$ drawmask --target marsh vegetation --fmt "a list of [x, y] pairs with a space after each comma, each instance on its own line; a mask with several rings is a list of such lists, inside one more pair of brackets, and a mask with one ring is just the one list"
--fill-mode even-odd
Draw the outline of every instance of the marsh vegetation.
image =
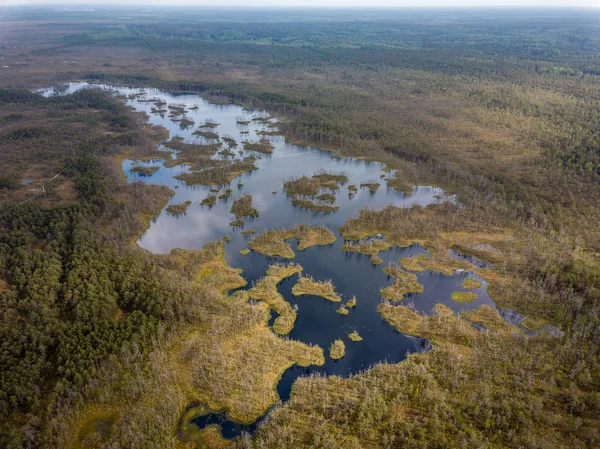
[[175, 204], [169, 205], [166, 209], [167, 212], [172, 215], [177, 216], [178, 216], [186, 212], [186, 211], [191, 204], [191, 201], [186, 201], [186, 202], [179, 204]]
[[458, 291], [460, 292], [453, 292], [451, 295], [451, 299], [454, 301], [464, 303], [471, 302], [477, 300], [478, 297], [476, 293], [472, 292], [462, 292]]
[[344, 357], [345, 353], [345, 346], [344, 342], [340, 339], [338, 339], [333, 342], [329, 349], [329, 354], [330, 358], [334, 360], [338, 360]]
[[131, 169], [130, 172], [138, 174], [142, 176], [149, 176], [153, 175], [156, 171], [158, 171], [160, 167], [156, 166], [148, 166], [138, 165]]
[[259, 213], [257, 209], [253, 207], [252, 200], [252, 195], [247, 194], [234, 200], [230, 212], [235, 215], [237, 220], [241, 220], [247, 217], [256, 217]]
[[417, 281], [417, 277], [413, 274], [402, 270], [396, 267], [388, 267], [383, 269], [389, 276], [394, 277], [394, 284], [390, 286], [380, 289], [381, 296], [386, 299], [392, 301], [399, 301], [403, 300], [405, 295], [409, 293], [422, 293], [425, 287]]
[[[597, 141], [598, 79], [598, 14], [594, 11], [506, 11], [492, 16], [470, 11], [410, 11], [364, 14], [345, 11], [298, 12], [293, 18], [276, 11], [261, 11], [259, 21], [229, 10], [218, 21], [190, 8], [182, 13], [98, 8], [93, 12], [5, 8], [2, 17], [4, 67], [0, 72], [1, 215], [0, 219], [1, 335], [0, 447], [55, 448], [84, 444], [134, 448], [205, 445], [212, 447], [483, 447], [594, 447], [598, 445], [598, 311], [600, 223]], [[243, 286], [243, 277], [223, 263], [223, 249], [212, 244], [199, 251], [154, 255], [130, 245], [167, 203], [168, 188], [123, 183], [113, 159], [167, 158], [165, 167], [187, 163], [193, 171], [220, 169], [227, 173], [207, 178], [227, 184], [235, 171], [208, 159], [221, 149], [196, 148], [206, 159], [184, 147], [174, 160], [156, 149], [157, 136], [116, 99], [93, 90], [49, 99], [12, 87], [33, 88], [67, 78], [159, 87], [178, 92], [200, 91], [220, 103], [242, 102], [250, 110], [265, 107], [286, 119], [278, 126], [289, 140], [333, 151], [341, 157], [369, 158], [389, 165], [388, 187], [412, 194], [414, 185], [439, 185], [456, 194], [459, 207], [448, 202], [424, 208], [364, 210], [342, 227], [343, 237], [357, 240], [380, 233], [401, 248], [417, 242], [430, 254], [408, 258], [400, 265], [424, 277], [434, 269], [440, 278], [458, 269], [477, 270], [499, 308], [511, 308], [527, 316], [520, 326], [543, 331], [533, 338], [503, 320], [494, 306], [483, 306], [457, 314], [440, 305], [430, 317], [398, 304], [380, 304], [379, 311], [398, 331], [429, 338], [436, 350], [409, 356], [404, 362], [378, 365], [350, 378], [317, 375], [296, 380], [291, 400], [273, 410], [253, 436], [225, 442], [216, 425], [197, 432], [188, 443], [175, 440], [178, 421], [190, 404], [204, 403], [201, 413], [225, 410], [230, 419], [249, 423], [278, 401], [275, 385], [292, 364], [326, 363], [321, 349], [275, 336], [268, 326], [268, 304], [251, 304], [243, 292], [228, 296], [220, 288]], [[175, 99], [147, 104], [181, 123], [193, 109]], [[31, 195], [22, 178], [39, 185], [63, 170], [41, 197], [18, 206]], [[494, 264], [485, 269], [447, 257], [450, 248]], [[556, 339], [543, 330], [549, 322], [564, 330]], [[471, 324], [482, 324], [489, 331], [480, 333]], [[252, 123], [246, 114], [239, 128]]]
[[326, 281], [319, 281], [307, 276], [301, 276], [293, 287], [292, 292], [295, 296], [304, 295], [319, 296], [333, 302], [341, 302], [342, 298], [335, 292], [335, 288], [330, 280]]
[[312, 246], [319, 245], [328, 245], [334, 242], [336, 239], [335, 235], [326, 227], [320, 226], [313, 227], [305, 225], [299, 225], [294, 228], [275, 231], [266, 231], [249, 242], [249, 246], [253, 249], [268, 256], [278, 256], [286, 258], [292, 258], [296, 255], [290, 246], [285, 240], [294, 239], [298, 240], [298, 250], [301, 251]]

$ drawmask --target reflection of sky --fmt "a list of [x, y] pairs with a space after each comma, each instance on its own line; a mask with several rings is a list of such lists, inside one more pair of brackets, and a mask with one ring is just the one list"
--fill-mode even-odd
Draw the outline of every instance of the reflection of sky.
[[[356, 372], [383, 361], [392, 363], [404, 360], [406, 353], [425, 349], [426, 341], [398, 333], [393, 327], [384, 322], [376, 307], [381, 301], [380, 288], [394, 283], [394, 279], [383, 272], [383, 268], [399, 260], [426, 251], [416, 244], [406, 248], [393, 248], [380, 253], [384, 263], [375, 267], [366, 255], [341, 251], [342, 239], [337, 229], [365, 207], [378, 208], [391, 204], [401, 207], [422, 206], [453, 198], [445, 196], [442, 189], [417, 185], [409, 196], [388, 187], [380, 177], [383, 173], [381, 164], [350, 158], [336, 159], [329, 152], [287, 144], [281, 136], [268, 137], [275, 147], [273, 155], [258, 155], [257, 170], [240, 175], [220, 190], [232, 189], [233, 195], [227, 200], [220, 200], [212, 207], [200, 206], [200, 201], [208, 195], [210, 186], [188, 186], [173, 177], [187, 171], [186, 166], [164, 167], [161, 160], [143, 162], [123, 161], [123, 169], [131, 183], [137, 181], [170, 186], [176, 192], [168, 204], [193, 202], [184, 214], [176, 218], [165, 211], [153, 219], [149, 228], [137, 243], [155, 253], [168, 253], [174, 248], [197, 249], [210, 241], [220, 240], [227, 234], [233, 239], [225, 247], [227, 261], [232, 266], [241, 268], [250, 285], [264, 275], [269, 265], [278, 260], [256, 253], [241, 257], [239, 250], [245, 248], [252, 237], [244, 236], [239, 231], [251, 229], [261, 232], [265, 229], [289, 228], [301, 223], [326, 225], [337, 235], [337, 241], [332, 245], [312, 247], [300, 252], [292, 240], [296, 256], [295, 261], [303, 267], [305, 275], [311, 275], [320, 280], [331, 279], [345, 303], [354, 294], [358, 299], [357, 307], [344, 317], [335, 312], [341, 303], [333, 303], [321, 298], [291, 295], [291, 289], [297, 277], [282, 281], [278, 289], [286, 300], [298, 308], [298, 319], [289, 337], [326, 348], [338, 337], [346, 341], [346, 357], [335, 362], [327, 357], [325, 366], [304, 368], [292, 367], [284, 374], [277, 388], [281, 398], [287, 399], [296, 377], [314, 372], [343, 375]], [[169, 130], [171, 137], [180, 136], [190, 143], [204, 143], [204, 139], [191, 134], [208, 119], [220, 124], [216, 129], [207, 129], [235, 139], [240, 146], [235, 150], [241, 149], [243, 140], [257, 141], [261, 137], [255, 132], [270, 129], [254, 122], [247, 126], [237, 125], [236, 120], [268, 115], [263, 111], [246, 111], [236, 105], [213, 105], [194, 94], [173, 95], [153, 89], [119, 88], [119, 93], [126, 95], [145, 92], [145, 96], [128, 99], [127, 103], [138, 111], [147, 112], [150, 124], [163, 126]], [[483, 304], [495, 305], [487, 293], [487, 281], [473, 273], [458, 272], [451, 276], [430, 271], [416, 274], [424, 289], [423, 293], [406, 295], [402, 304], [412, 306], [419, 313], [430, 314], [436, 303], [442, 303], [456, 312], [474, 309]], [[292, 206], [283, 189], [283, 180], [304, 175], [309, 176], [321, 170], [347, 174], [349, 182], [334, 193], [339, 211], [328, 214], [318, 214]], [[151, 113], [154, 104], [139, 99], [159, 99], [173, 105], [197, 106], [198, 110], [189, 110], [184, 116], [196, 123], [185, 130], [165, 115]], [[242, 228], [231, 228], [228, 224], [236, 218], [229, 211], [234, 199], [245, 193], [250, 193], [260, 216], [247, 220]], [[460, 286], [466, 277], [480, 280], [481, 288], [470, 290], [478, 294], [478, 300], [465, 304], [452, 301], [449, 296], [455, 291], [466, 291]], [[134, 165], [157, 166], [161, 168], [154, 175], [146, 176], [129, 172]], [[524, 317], [511, 310], [499, 310], [504, 319], [518, 325]], [[73, 83], [57, 94], [67, 94], [86, 87], [86, 83]], [[377, 192], [371, 193], [359, 185], [366, 182], [378, 182], [381, 186]], [[364, 338], [357, 343], [349, 341], [347, 334], [356, 330]], [[223, 429], [238, 435], [241, 428], [229, 422]], [[360, 190], [352, 197], [348, 196], [348, 184], [355, 184]], [[211, 415], [199, 424], [204, 425], [221, 418]], [[466, 257], [470, 262], [483, 267], [476, 259]], [[464, 257], [454, 251], [449, 251], [452, 257]], [[53, 90], [44, 90], [43, 95], [53, 95]], [[239, 134], [246, 129], [249, 134]]]
[[[161, 167], [152, 177], [128, 172], [138, 162], [124, 161], [123, 166], [130, 182], [139, 180], [149, 183], [167, 185], [172, 188], [179, 186], [168, 204], [178, 204], [188, 200], [192, 203], [183, 216], [174, 217], [163, 211], [138, 242], [143, 247], [155, 253], [167, 253], [174, 248], [197, 249], [209, 241], [218, 240], [229, 234], [233, 239], [230, 245], [237, 251], [245, 247], [246, 242], [239, 233], [242, 229], [232, 229], [228, 224], [236, 218], [229, 211], [234, 198], [249, 192], [253, 197], [253, 203], [261, 215], [251, 222], [247, 220], [244, 229], [284, 228], [300, 223], [323, 224], [335, 230], [365, 207], [384, 207], [387, 203], [406, 208], [416, 204], [424, 206], [438, 201], [433, 195], [444, 195], [440, 188], [417, 186], [410, 196], [388, 188], [380, 176], [383, 172], [381, 164], [351, 158], [337, 159], [331, 157], [331, 153], [312, 148], [300, 147], [286, 143], [281, 135], [269, 137], [275, 148], [273, 155], [256, 155], [261, 158], [256, 163], [258, 170], [240, 175], [229, 184], [234, 196], [227, 201], [219, 201], [214, 207], [199, 206], [200, 201], [209, 194], [209, 186], [187, 186], [173, 177], [188, 170], [183, 166], [168, 168], [163, 166], [161, 161], [149, 161], [140, 165]], [[221, 135], [234, 138], [238, 143], [236, 158], [244, 157], [237, 153], [244, 140], [255, 141], [261, 139], [256, 131], [271, 130], [265, 125], [252, 121], [248, 126], [238, 125], [236, 121], [268, 116], [265, 111], [248, 111], [237, 105], [214, 105], [194, 94], [172, 94], [153, 89], [118, 87], [119, 93], [126, 96], [142, 93], [146, 95], [128, 99], [127, 104], [148, 114], [150, 124], [163, 126], [169, 130], [171, 137], [180, 136], [190, 143], [206, 143], [204, 138], [193, 135], [194, 131], [208, 120], [220, 124], [216, 129], [205, 128]], [[379, 191], [373, 194], [361, 187], [354, 197], [349, 197], [346, 184], [335, 195], [339, 211], [328, 214], [318, 214], [292, 206], [283, 189], [283, 180], [304, 175], [310, 176], [320, 170], [343, 172], [349, 177], [349, 183], [357, 186], [365, 182], [377, 182], [381, 184]], [[161, 109], [166, 109], [170, 105], [183, 105], [187, 110], [185, 117], [196, 123], [184, 130], [166, 114], [151, 113], [155, 103], [143, 101], [155, 99], [168, 103]], [[58, 94], [68, 94], [86, 86], [86, 83], [72, 83]], [[42, 92], [48, 96], [54, 92], [50, 88]], [[245, 184], [241, 190], [237, 187], [238, 182]], [[250, 134], [239, 134], [246, 129]], [[108, 89], [114, 87], [101, 85]]]
[[[272, 155], [258, 154], [257, 170], [240, 175], [227, 186], [221, 186], [221, 190], [232, 189], [233, 195], [227, 200], [219, 200], [213, 207], [200, 206], [199, 202], [210, 193], [208, 186], [188, 186], [173, 177], [187, 171], [186, 166], [164, 167], [162, 160], [140, 162], [127, 160], [122, 163], [129, 182], [139, 181], [170, 186], [176, 192], [168, 204], [178, 204], [189, 200], [193, 203], [182, 216], [173, 216], [164, 211], [153, 219], [151, 225], [138, 242], [141, 246], [155, 253], [167, 253], [174, 248], [196, 249], [211, 241], [220, 240], [227, 234], [233, 239], [226, 246], [226, 257], [231, 266], [243, 268], [245, 277], [251, 282], [263, 276], [268, 266], [273, 260], [254, 253], [248, 256], [239, 256], [239, 250], [247, 247], [250, 237], [241, 235], [240, 231], [251, 229], [261, 232], [266, 229], [291, 227], [301, 223], [327, 225], [339, 238], [334, 245], [297, 252], [296, 261], [302, 265], [307, 273], [322, 278], [332, 279], [340, 292], [360, 295], [373, 301], [380, 301], [379, 288], [394, 281], [382, 273], [382, 268], [398, 260], [399, 250], [403, 257], [423, 251], [418, 246], [381, 253], [385, 263], [378, 267], [371, 265], [367, 256], [342, 252], [338, 228], [365, 207], [380, 208], [390, 204], [405, 208], [417, 204], [422, 206], [441, 201], [433, 197], [439, 195], [447, 199], [442, 189], [418, 185], [408, 195], [387, 187], [381, 176], [384, 168], [380, 163], [349, 158], [333, 158], [332, 153], [313, 148], [289, 144], [280, 136], [270, 136], [275, 149]], [[241, 150], [243, 140], [255, 141], [261, 138], [256, 132], [271, 129], [252, 121], [248, 126], [238, 125], [236, 121], [269, 116], [265, 111], [244, 109], [237, 105], [214, 105], [194, 94], [172, 94], [153, 89], [118, 87], [119, 93], [128, 97], [127, 103], [137, 111], [147, 112], [150, 124], [163, 126], [169, 130], [171, 137], [180, 136], [190, 143], [206, 141], [192, 133], [207, 121], [218, 123], [218, 128], [205, 128], [236, 140]], [[319, 214], [292, 206], [283, 189], [283, 180], [304, 175], [310, 176], [321, 170], [347, 174], [350, 181], [334, 193], [339, 210], [329, 214]], [[476, 276], [483, 286], [476, 290], [479, 300], [464, 305], [450, 300], [450, 294], [460, 289], [463, 278], [474, 274], [463, 273], [447, 276], [434, 272], [417, 273], [418, 281], [425, 286], [425, 293], [406, 295], [405, 304], [412, 303], [420, 313], [430, 313], [435, 303], [442, 302], [455, 311], [475, 308], [482, 304], [493, 304], [487, 293], [487, 282]], [[234, 199], [245, 193], [250, 193], [260, 216], [246, 219], [244, 227], [234, 229], [228, 224], [236, 218], [229, 211]], [[154, 103], [143, 101], [151, 99], [165, 102], [164, 109], [171, 105], [183, 105], [187, 110], [185, 117], [195, 122], [194, 126], [183, 129], [166, 115], [151, 113]], [[135, 165], [160, 166], [159, 170], [151, 176], [143, 176], [129, 171]], [[58, 93], [67, 94], [88, 86], [84, 83], [72, 83]], [[382, 185], [375, 194], [359, 185], [366, 182], [377, 182]], [[351, 183], [360, 188], [354, 196], [349, 196], [347, 188]], [[51, 95], [54, 91], [47, 89], [42, 94]], [[460, 257], [456, 252], [451, 251], [452, 257]], [[102, 85], [105, 89], [117, 89], [110, 86]], [[239, 134], [246, 129], [250, 134]], [[133, 94], [145, 94], [129, 98]]]

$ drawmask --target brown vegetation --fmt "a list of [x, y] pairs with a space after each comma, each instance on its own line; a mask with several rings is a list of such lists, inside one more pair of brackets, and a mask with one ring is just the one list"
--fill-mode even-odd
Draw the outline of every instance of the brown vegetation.
[[296, 318], [296, 312], [277, 290], [277, 284], [284, 279], [302, 271], [302, 266], [294, 264], [286, 265], [271, 265], [267, 271], [267, 275], [258, 281], [248, 292], [251, 299], [264, 301], [277, 312], [279, 316], [275, 320], [273, 324], [273, 330], [280, 335], [288, 334], [293, 328]]
[[287, 258], [292, 258], [296, 255], [291, 248], [285, 241], [290, 239], [294, 239], [298, 240], [298, 250], [301, 251], [311, 246], [318, 245], [325, 245], [333, 243], [336, 239], [335, 235], [327, 228], [322, 226], [313, 227], [305, 225], [299, 225], [294, 228], [275, 231], [267, 231], [257, 237], [249, 242], [249, 246], [255, 250], [269, 256], [279, 256]]
[[166, 209], [167, 212], [172, 215], [177, 216], [178, 216], [185, 213], [187, 209], [191, 204], [191, 201], [188, 200], [183, 203], [179, 204], [175, 204], [169, 205]]
[[259, 215], [259, 213], [257, 209], [253, 207], [252, 202], [252, 196], [248, 194], [236, 199], [235, 199], [230, 210], [230, 213], [234, 214], [239, 221], [246, 217], [255, 217]]
[[345, 354], [345, 345], [343, 341], [339, 339], [333, 342], [329, 349], [329, 355], [331, 359], [336, 360], [343, 358]]
[[325, 172], [314, 174], [311, 178], [304, 176], [299, 178], [288, 180], [284, 182], [284, 188], [288, 196], [293, 196], [297, 195], [306, 196], [316, 196], [321, 188], [324, 188], [332, 190], [339, 190], [339, 184], [347, 182], [349, 178], [344, 174], [338, 174]]
[[387, 267], [383, 271], [390, 276], [395, 277], [395, 283], [391, 286], [386, 287], [381, 289], [380, 292], [383, 298], [393, 301], [400, 301], [404, 299], [404, 295], [410, 293], [421, 293], [424, 289], [423, 285], [419, 284], [415, 275], [404, 271], [395, 267]]
[[298, 282], [293, 286], [292, 293], [297, 296], [302, 295], [306, 295], [319, 296], [333, 302], [341, 302], [342, 298], [335, 292], [335, 288], [330, 280], [326, 281], [319, 281], [315, 280], [311, 277], [306, 277], [300, 276]]
[[258, 142], [254, 142], [246, 141], [242, 142], [244, 150], [257, 152], [265, 154], [273, 154], [274, 147], [268, 139], [264, 138]]

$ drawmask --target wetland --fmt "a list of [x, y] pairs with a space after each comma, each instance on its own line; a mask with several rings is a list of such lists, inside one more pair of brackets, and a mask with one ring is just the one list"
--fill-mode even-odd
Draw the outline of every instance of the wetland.
[[[280, 376], [276, 389], [280, 401], [288, 401], [297, 378], [317, 373], [347, 377], [362, 372], [377, 364], [401, 362], [409, 353], [425, 351], [431, 347], [429, 340], [400, 332], [380, 314], [382, 304], [392, 307], [399, 303], [424, 316], [432, 315], [438, 303], [459, 314], [485, 306], [496, 307], [487, 290], [488, 283], [477, 271], [490, 265], [452, 250], [433, 251], [420, 242], [398, 245], [378, 233], [355, 235], [339, 231], [363, 209], [380, 210], [390, 205], [399, 208], [422, 207], [456, 201], [439, 188], [430, 186], [413, 186], [409, 193], [371, 181], [375, 179], [395, 180], [398, 176], [379, 163], [341, 157], [331, 152], [292, 144], [276, 133], [278, 119], [261, 110], [249, 110], [234, 104], [213, 104], [194, 94], [180, 94], [151, 89], [97, 85], [101, 88], [117, 91], [136, 112], [145, 112], [151, 125], [165, 128], [170, 136], [158, 146], [165, 155], [163, 159], [122, 161], [122, 167], [128, 181], [167, 186], [174, 191], [168, 202], [137, 241], [138, 245], [155, 254], [168, 254], [175, 250], [199, 250], [210, 242], [223, 240], [225, 262], [241, 272], [250, 301], [264, 301], [269, 307], [271, 318], [268, 324], [276, 335], [323, 348], [326, 355], [324, 364], [304, 366], [293, 365]], [[218, 423], [224, 438], [233, 438], [243, 432], [253, 432], [260, 421], [238, 422], [228, 418], [227, 410], [214, 410], [192, 403], [184, 415], [186, 427], [193, 423], [199, 430]], [[92, 85], [72, 82], [61, 94], [67, 94]], [[501, 316], [510, 321], [514, 314], [497, 308]], [[194, 123], [205, 123], [196, 130]]]

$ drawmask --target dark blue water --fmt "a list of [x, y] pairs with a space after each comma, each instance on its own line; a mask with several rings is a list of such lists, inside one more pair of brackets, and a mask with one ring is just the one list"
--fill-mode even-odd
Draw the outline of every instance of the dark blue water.
[[[325, 349], [326, 361], [323, 366], [292, 367], [285, 372], [277, 386], [280, 400], [288, 401], [295, 379], [312, 373], [345, 376], [357, 373], [379, 363], [399, 363], [411, 352], [427, 350], [429, 346], [427, 339], [411, 337], [398, 332], [383, 320], [376, 308], [381, 301], [380, 289], [395, 282], [382, 270], [400, 258], [427, 252], [418, 245], [402, 248], [394, 247], [379, 254], [383, 261], [378, 267], [372, 264], [369, 256], [341, 251], [342, 239], [336, 230], [365, 207], [381, 208], [390, 203], [400, 208], [454, 200], [437, 187], [417, 186], [410, 195], [386, 187], [384, 177], [391, 176], [380, 163], [347, 158], [333, 158], [332, 153], [287, 143], [281, 136], [268, 136], [275, 149], [272, 155], [258, 154], [257, 171], [242, 174], [225, 186], [189, 186], [174, 177], [189, 170], [186, 166], [165, 167], [162, 160], [146, 161], [123, 161], [123, 169], [130, 182], [140, 181], [170, 186], [176, 192], [166, 205], [193, 202], [184, 214], [176, 217], [164, 212], [153, 219], [149, 228], [138, 241], [138, 245], [155, 253], [169, 253], [173, 248], [198, 249], [210, 241], [220, 240], [227, 234], [232, 240], [224, 246], [226, 258], [230, 266], [242, 269], [249, 285], [264, 276], [269, 265], [282, 260], [253, 252], [245, 256], [238, 254], [254, 236], [243, 236], [240, 231], [289, 228], [302, 223], [328, 226], [336, 235], [338, 240], [330, 245], [312, 247], [300, 252], [292, 240], [298, 263], [304, 268], [304, 274], [319, 280], [331, 280], [344, 301], [337, 304], [318, 297], [292, 295], [291, 290], [299, 275], [283, 280], [277, 287], [285, 299], [298, 309], [297, 320], [288, 338], [318, 345]], [[234, 138], [240, 144], [234, 151], [238, 160], [249, 154], [238, 155], [243, 140], [258, 141], [260, 131], [273, 131], [265, 124], [238, 125], [236, 121], [268, 116], [265, 111], [245, 110], [236, 105], [214, 105], [193, 94], [172, 94], [153, 89], [143, 89], [100, 85], [126, 96], [128, 105], [147, 114], [151, 124], [164, 126], [172, 137], [179, 136], [189, 143], [206, 143], [205, 139], [192, 133], [207, 120], [220, 124], [213, 131], [224, 137]], [[424, 287], [424, 293], [406, 295], [402, 305], [412, 304], [416, 311], [428, 315], [436, 304], [442, 303], [457, 312], [486, 304], [495, 305], [487, 293], [487, 282], [473, 273], [461, 271], [449, 276], [436, 272], [416, 273], [418, 280]], [[310, 176], [323, 170], [346, 174], [350, 181], [334, 193], [339, 211], [327, 214], [319, 214], [293, 206], [283, 190], [283, 182], [291, 177]], [[258, 424], [244, 425], [229, 421], [224, 413], [212, 413], [192, 420], [200, 428], [219, 423], [224, 437], [231, 438], [243, 432], [253, 432]], [[236, 229], [228, 225], [235, 217], [229, 213], [234, 198], [250, 193], [260, 215]], [[185, 117], [195, 122], [194, 126], [184, 127], [164, 114], [152, 113], [153, 104], [146, 99], [158, 99], [170, 105], [183, 105], [186, 109]], [[467, 276], [481, 281], [477, 300], [466, 304], [450, 300], [451, 292], [462, 291], [461, 284]], [[211, 187], [233, 190], [233, 198], [218, 201], [213, 207], [201, 207], [199, 202], [208, 195]], [[336, 362], [328, 357], [328, 347], [339, 337], [346, 343], [346, 355]], [[158, 166], [159, 170], [150, 176], [129, 172], [135, 165]], [[358, 304], [343, 317], [335, 309], [355, 295]], [[451, 257], [464, 258], [480, 269], [489, 265], [474, 258], [451, 251]], [[523, 317], [512, 311], [500, 311], [504, 318], [519, 325]], [[64, 95], [89, 86], [84, 83], [74, 83], [58, 93]], [[359, 185], [368, 181], [382, 184], [374, 194]], [[364, 340], [352, 342], [347, 335], [356, 330]], [[347, 187], [352, 184], [360, 189], [351, 197]], [[42, 94], [52, 96], [53, 90], [47, 89]], [[277, 315], [272, 311], [271, 326]]]

